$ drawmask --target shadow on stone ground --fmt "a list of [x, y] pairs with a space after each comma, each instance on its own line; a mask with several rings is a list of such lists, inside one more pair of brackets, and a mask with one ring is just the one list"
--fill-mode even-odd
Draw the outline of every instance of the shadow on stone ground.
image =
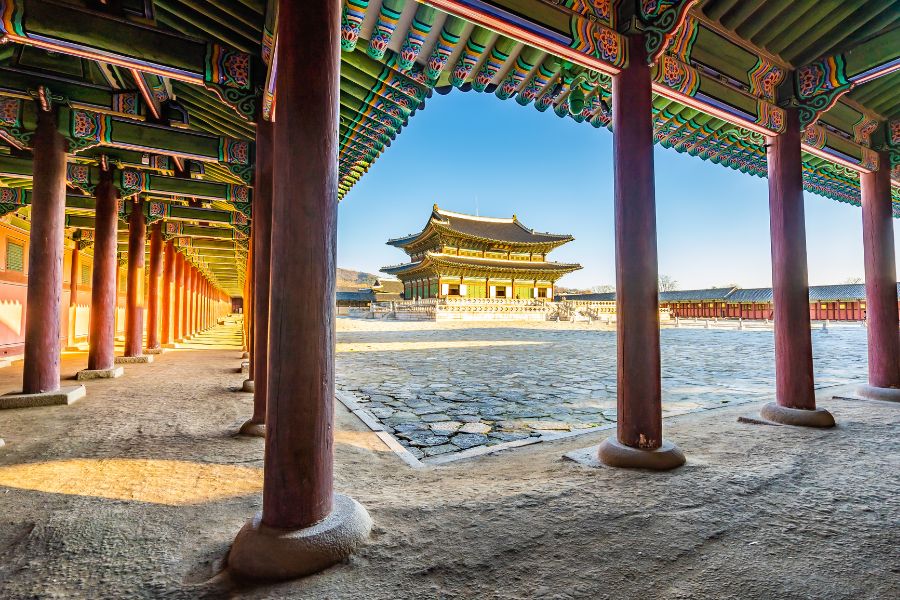
[[[260, 506], [262, 441], [232, 435], [251, 411], [251, 395], [229, 391], [245, 378], [221, 367], [240, 364], [238, 349], [167, 352], [151, 365], [129, 365], [124, 379], [88, 383], [88, 396], [73, 406], [0, 412], [0, 434], [8, 443], [0, 452], [0, 598], [336, 598], [347, 599], [528, 598], [841, 599], [896, 598], [900, 593], [900, 529], [898, 519], [898, 406], [872, 402], [824, 400], [841, 425], [832, 432], [738, 424], [737, 416], [754, 412], [757, 403], [668, 419], [666, 433], [688, 454], [688, 466], [667, 474], [588, 469], [560, 458], [564, 452], [600, 442], [602, 434], [543, 444], [421, 472], [408, 469], [350, 414], [338, 407], [336, 423], [336, 488], [352, 495], [368, 508], [377, 525], [370, 543], [347, 563], [301, 581], [257, 586], [236, 583], [218, 570], [236, 531]], [[21, 365], [0, 370], [0, 390], [16, 388]], [[86, 360], [84, 353], [64, 356], [63, 372], [74, 374]]]

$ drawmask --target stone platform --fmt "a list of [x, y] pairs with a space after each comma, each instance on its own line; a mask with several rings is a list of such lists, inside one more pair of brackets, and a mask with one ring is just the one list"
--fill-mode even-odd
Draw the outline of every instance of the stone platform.
[[51, 392], [31, 393], [12, 392], [0, 396], [0, 410], [7, 409], [30, 408], [72, 404], [85, 396], [86, 390], [82, 384], [77, 386], [65, 386]]

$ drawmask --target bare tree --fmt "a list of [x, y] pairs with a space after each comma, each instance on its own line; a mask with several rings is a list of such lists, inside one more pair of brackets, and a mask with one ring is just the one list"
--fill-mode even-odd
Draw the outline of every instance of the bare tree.
[[863, 277], [853, 276], [852, 277], [848, 277], [844, 282], [846, 284], [860, 284], [864, 282]]
[[677, 281], [673, 278], [667, 275], [659, 275], [658, 279], [658, 283], [659, 291], [664, 292], [674, 291], [678, 290], [679, 285]]

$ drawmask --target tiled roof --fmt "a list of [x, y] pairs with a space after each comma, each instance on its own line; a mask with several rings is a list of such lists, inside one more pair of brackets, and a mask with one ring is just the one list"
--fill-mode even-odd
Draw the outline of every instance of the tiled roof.
[[510, 244], [549, 244], [556, 246], [575, 239], [570, 235], [537, 232], [521, 224], [515, 215], [510, 218], [497, 218], [468, 215], [440, 209], [435, 205], [428, 222], [421, 232], [398, 238], [388, 240], [387, 244], [401, 248], [421, 239], [425, 239], [438, 230], [464, 237]]
[[585, 301], [615, 301], [616, 297], [615, 292], [607, 292], [605, 293], [573, 294], [563, 294], [557, 295], [555, 299], [558, 301], [562, 300]]
[[773, 301], [773, 295], [772, 288], [747, 288], [749, 289], [738, 288], [725, 299], [730, 303], [767, 303]]
[[841, 300], [866, 300], [865, 284], [859, 284], [848, 284], [817, 286], [811, 286], [809, 289], [810, 301], [816, 301]]
[[522, 225], [515, 216], [507, 219], [479, 217], [435, 209], [433, 217], [438, 223], [453, 231], [469, 236], [501, 241], [520, 243], [549, 243], [572, 240], [572, 236], [536, 232]]
[[429, 252], [421, 261], [386, 267], [380, 270], [386, 273], [396, 275], [412, 271], [421, 267], [426, 267], [431, 265], [495, 270], [519, 273], [535, 274], [558, 273], [570, 272], [582, 268], [581, 265], [575, 264], [551, 262], [535, 262], [515, 260], [501, 260], [433, 253]]
[[340, 291], [336, 292], [336, 302], [370, 302], [374, 300], [375, 296], [371, 290], [365, 290], [363, 291]]
[[660, 292], [659, 297], [660, 301], [667, 302], [706, 301], [721, 301], [728, 297], [736, 288], [712, 288], [701, 290], [681, 290]]

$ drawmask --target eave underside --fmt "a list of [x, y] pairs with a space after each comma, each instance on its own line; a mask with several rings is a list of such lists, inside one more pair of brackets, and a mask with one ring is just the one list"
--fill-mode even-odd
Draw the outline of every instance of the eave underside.
[[[276, 73], [270, 60], [275, 26], [274, 2], [265, 0], [158, 0], [122, 3], [146, 13], [120, 12], [119, 3], [6, 0], [2, 32], [9, 40], [0, 47], [0, 69], [18, 69], [23, 86], [9, 90], [9, 70], [0, 79], [0, 98], [31, 102], [41, 84], [49, 89], [52, 102], [69, 110], [86, 103], [93, 110], [112, 112], [117, 128], [131, 131], [116, 148], [110, 144], [78, 149], [77, 162], [96, 166], [104, 153], [135, 168], [168, 175], [187, 168], [198, 179], [232, 184], [249, 183], [253, 169], [252, 148], [246, 163], [238, 167], [209, 149], [199, 152], [182, 141], [187, 133], [206, 146], [202, 136], [219, 139], [221, 146], [255, 139], [255, 121], [270, 105]], [[900, 71], [891, 66], [890, 46], [879, 47], [878, 39], [893, 40], [900, 23], [900, 7], [891, 0], [823, 2], [700, 0], [672, 34], [654, 68], [654, 139], [657, 144], [757, 176], [766, 176], [765, 135], [778, 133], [784, 122], [774, 89], [796, 70], [830, 57], [846, 58], [848, 72], [834, 75], [841, 93], [807, 130], [804, 138], [803, 179], [806, 191], [859, 206], [859, 171], [877, 167], [872, 124], [900, 117]], [[470, 3], [441, 0], [426, 5], [412, 0], [346, 0], [343, 13], [339, 140], [339, 197], [344, 197], [423, 106], [435, 96], [458, 91], [491, 95], [599, 129], [611, 128], [611, 75], [626, 63], [612, 2], [521, 3], [521, 15], [534, 37], [522, 36], [497, 7], [509, 2], [486, 0], [468, 18], [447, 15]], [[229, 293], [240, 296], [246, 272], [246, 242], [227, 267], [199, 250], [190, 257]], [[247, 93], [220, 81], [209, 57], [220, 51], [248, 62]], [[900, 153], [892, 146], [894, 216], [900, 216]], [[0, 182], [3, 189], [29, 189], [29, 180], [6, 176]], [[14, 136], [0, 142], [0, 155], [13, 152]], [[207, 208], [229, 210], [229, 204], [212, 200]], [[880, 64], [850, 64], [862, 58], [876, 58]], [[119, 105], [121, 98], [138, 98], [128, 109]], [[250, 226], [232, 226], [237, 240]], [[46, 53], [47, 39], [64, 44]], [[39, 31], [55, 19], [57, 30]], [[859, 82], [840, 79], [842, 75], [862, 77]], [[108, 52], [98, 61], [94, 46]], [[191, 197], [171, 201], [190, 206]], [[79, 16], [67, 22], [62, 13]]]

